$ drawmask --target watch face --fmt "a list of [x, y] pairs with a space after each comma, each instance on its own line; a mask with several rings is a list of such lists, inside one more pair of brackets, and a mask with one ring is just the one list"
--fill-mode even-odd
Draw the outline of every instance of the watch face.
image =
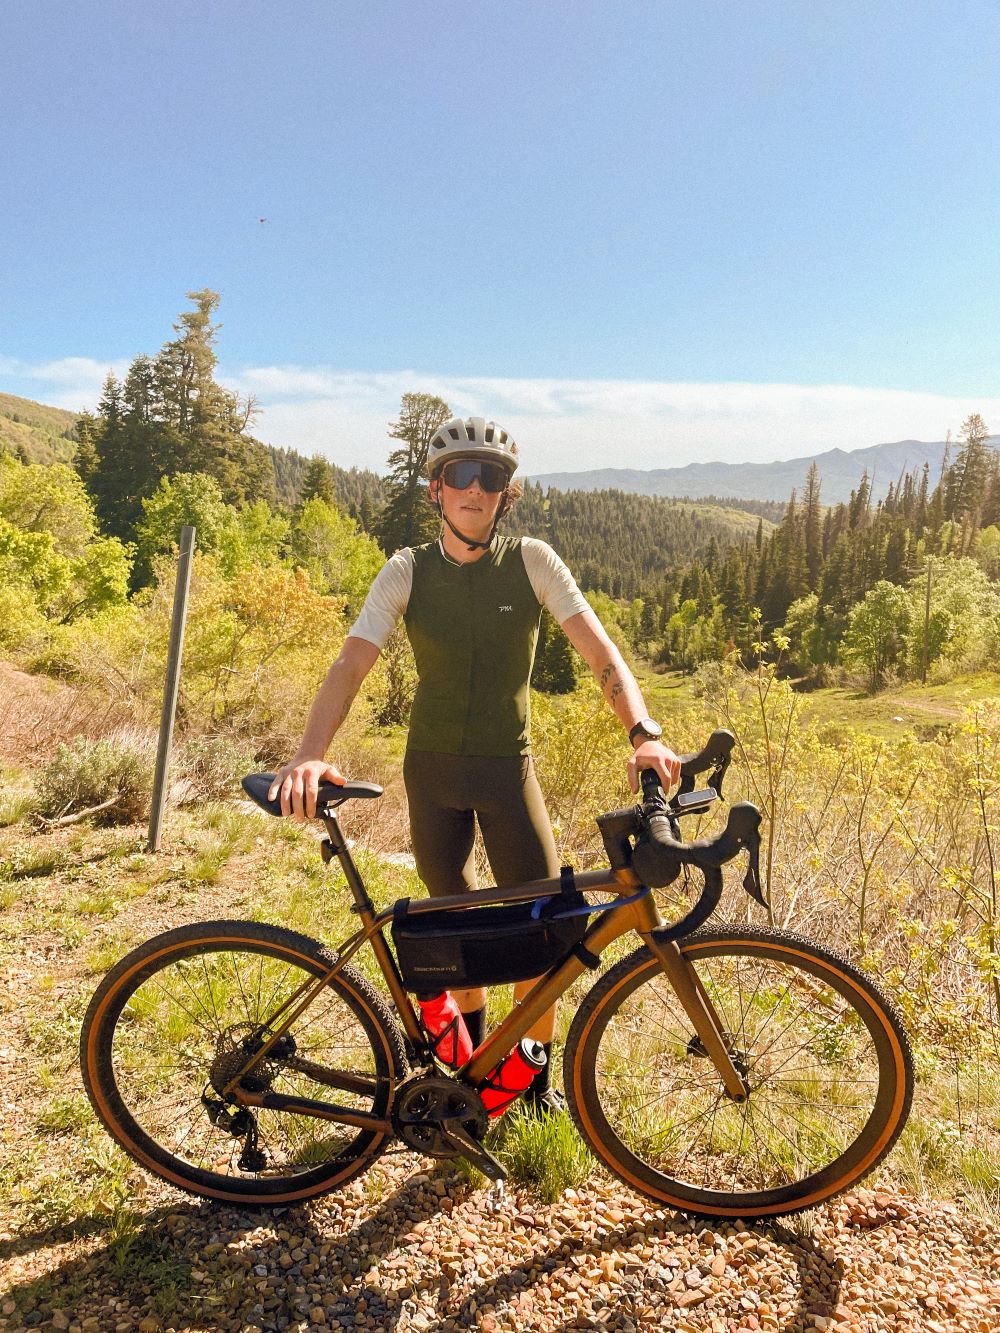
[[651, 719], [647, 718], [639, 721], [631, 730], [630, 735], [633, 738], [641, 734], [651, 739], [658, 739], [662, 734], [662, 729], [658, 723]]

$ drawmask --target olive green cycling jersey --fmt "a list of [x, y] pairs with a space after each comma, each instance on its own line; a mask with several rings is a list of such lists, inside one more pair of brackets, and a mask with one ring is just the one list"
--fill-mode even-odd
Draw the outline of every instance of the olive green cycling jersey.
[[519, 539], [498, 537], [480, 560], [459, 564], [447, 559], [437, 541], [413, 549], [413, 584], [403, 619], [415, 658], [419, 681], [411, 710], [408, 749], [460, 755], [497, 756], [523, 755], [530, 752], [530, 703], [528, 686], [536, 648], [541, 609], [526, 572]]

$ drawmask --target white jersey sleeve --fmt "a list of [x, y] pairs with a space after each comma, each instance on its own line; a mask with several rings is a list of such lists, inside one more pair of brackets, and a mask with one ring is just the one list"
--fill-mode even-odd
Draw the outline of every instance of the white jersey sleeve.
[[374, 579], [360, 613], [349, 632], [349, 636], [359, 637], [373, 644], [381, 651], [407, 608], [412, 586], [413, 568], [413, 556], [411, 548], [403, 548], [395, 553], [385, 564]]
[[521, 542], [522, 555], [526, 572], [537, 599], [553, 616], [560, 625], [576, 614], [589, 609], [589, 605], [565, 563], [548, 544], [538, 539], [526, 537]]

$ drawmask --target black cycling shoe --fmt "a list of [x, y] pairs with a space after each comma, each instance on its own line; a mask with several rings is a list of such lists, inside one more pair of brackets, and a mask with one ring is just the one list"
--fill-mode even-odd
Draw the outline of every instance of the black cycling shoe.
[[564, 1096], [557, 1089], [550, 1087], [537, 1091], [529, 1087], [522, 1097], [522, 1104], [526, 1113], [537, 1118], [547, 1117], [551, 1115], [567, 1115], [567, 1108]]

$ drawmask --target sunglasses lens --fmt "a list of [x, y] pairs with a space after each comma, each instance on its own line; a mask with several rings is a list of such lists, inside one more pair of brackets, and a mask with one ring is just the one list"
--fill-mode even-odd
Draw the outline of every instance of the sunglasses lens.
[[503, 491], [507, 482], [506, 470], [499, 464], [466, 459], [447, 463], [443, 470], [443, 477], [446, 484], [455, 489], [465, 490], [477, 479], [485, 493], [499, 493]]

